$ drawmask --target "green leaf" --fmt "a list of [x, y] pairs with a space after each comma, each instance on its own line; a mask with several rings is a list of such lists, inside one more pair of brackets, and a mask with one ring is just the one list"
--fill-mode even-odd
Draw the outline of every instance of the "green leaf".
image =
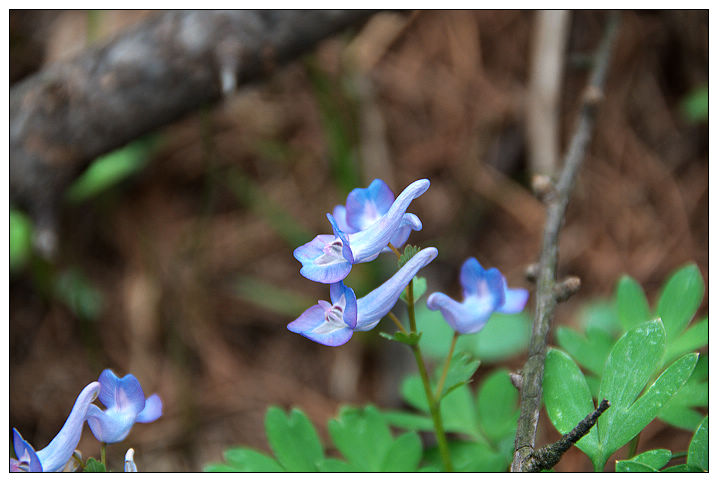
[[603, 415], [609, 415], [606, 430], [601, 432], [603, 416], [599, 419], [599, 429], [604, 450], [604, 455], [608, 456], [639, 434], [642, 429], [656, 417], [665, 403], [680, 389], [690, 376], [698, 359], [698, 353], [685, 355], [667, 368], [636, 402], [627, 407], [619, 398], [616, 406], [612, 406], [610, 411]]
[[103, 472], [107, 472], [106, 466], [99, 461], [93, 458], [89, 458], [85, 464], [84, 472], [90, 472], [94, 473]]
[[664, 361], [669, 363], [685, 353], [697, 350], [708, 344], [708, 318], [706, 317], [691, 326], [677, 338], [667, 345]]
[[659, 472], [656, 469], [646, 464], [638, 462], [631, 460], [622, 460], [620, 461], [616, 461], [615, 471], [618, 472]]
[[400, 388], [400, 392], [405, 401], [411, 406], [420, 411], [429, 413], [429, 407], [424, 387], [420, 377], [417, 374], [406, 377], [403, 381]]
[[79, 202], [90, 198], [104, 191], [142, 169], [146, 164], [156, 144], [156, 136], [149, 136], [134, 141], [119, 149], [97, 158], [68, 189], [66, 193], [67, 199], [72, 202]]
[[519, 413], [518, 404], [518, 390], [512, 385], [508, 370], [500, 369], [491, 373], [483, 382], [477, 394], [477, 404], [478, 420], [484, 432], [492, 442], [496, 443], [505, 437], [514, 434]]
[[619, 319], [624, 330], [627, 331], [642, 323], [648, 321], [652, 318], [649, 306], [645, 295], [642, 288], [634, 279], [627, 275], [623, 275], [619, 281], [616, 290], [616, 300]]
[[666, 465], [672, 458], [672, 454], [670, 450], [666, 449], [657, 449], [653, 450], [647, 451], [637, 455], [629, 460], [645, 464], [655, 469], [660, 469]]
[[386, 422], [392, 426], [409, 430], [430, 431], [434, 430], [433, 422], [429, 416], [403, 412], [404, 411], [383, 411], [382, 414]]
[[708, 359], [707, 355], [700, 355], [699, 359], [693, 372], [690, 378], [672, 398], [664, 405], [659, 414], [660, 419], [674, 426], [694, 432], [704, 417], [704, 415], [691, 407], [707, 407], [708, 403], [708, 375], [707, 371], [708, 363]]
[[662, 319], [666, 332], [666, 337], [669, 342], [673, 340], [680, 334], [696, 312], [703, 298], [704, 290], [704, 283], [699, 269], [694, 263], [680, 269], [673, 274], [663, 288], [657, 307], [657, 315]]
[[695, 123], [707, 120], [709, 112], [709, 99], [708, 86], [702, 86], [692, 90], [682, 99], [680, 107], [684, 118], [690, 122]]
[[[589, 388], [581, 371], [574, 361], [565, 353], [560, 350], [551, 348], [548, 352], [546, 357], [543, 387], [543, 396], [548, 415], [555, 428], [562, 434], [568, 433], [581, 421], [595, 409]], [[577, 442], [576, 446], [591, 458], [598, 470], [602, 469], [598, 434], [595, 426], [589, 432]], [[606, 416], [610, 409], [601, 416]]]
[[318, 463], [318, 467], [321, 472], [357, 472], [357, 469], [350, 464], [344, 461], [338, 459], [332, 458], [327, 458]]
[[228, 449], [224, 453], [224, 458], [230, 467], [232, 467], [234, 472], [283, 472], [284, 470], [277, 461], [267, 455], [252, 449], [237, 447]]
[[415, 432], [406, 432], [394, 440], [383, 460], [380, 471], [385, 472], [414, 472], [418, 467], [422, 457], [422, 445], [421, 440]]
[[592, 372], [599, 375], [602, 374], [607, 357], [615, 341], [604, 330], [592, 328], [587, 333], [588, 337], [585, 338], [572, 329], [561, 325], [556, 331], [556, 338], [559, 345], [575, 359], [578, 363]]
[[387, 339], [405, 344], [411, 346], [416, 345], [420, 341], [422, 334], [421, 332], [417, 333], [406, 333], [398, 331], [390, 335], [380, 331], [379, 335]]
[[[515, 356], [527, 347], [530, 336], [530, 319], [526, 313], [512, 314], [493, 313], [486, 326], [478, 333], [467, 335], [463, 335], [457, 340], [456, 350], [466, 352], [481, 360], [485, 363], [501, 361]], [[441, 360], [446, 358], [454, 332], [444, 319], [439, 311], [431, 311], [422, 303], [416, 308], [417, 330], [424, 334], [419, 345], [423, 353], [427, 356], [437, 360]]]
[[[404, 248], [403, 252], [397, 260], [398, 268], [402, 267], [421, 250], [419, 247], [408, 244]], [[414, 298], [418, 300], [418, 297]]]
[[613, 302], [607, 301], [596, 301], [581, 309], [579, 314], [580, 324], [586, 331], [590, 328], [600, 329], [613, 337], [618, 334], [623, 332], [619, 319], [616, 307]]
[[[459, 472], [505, 472], [509, 465], [505, 457], [492, 448], [487, 444], [483, 442], [471, 442], [465, 441], [453, 440], [449, 442], [449, 449], [451, 456], [454, 471]], [[441, 460], [437, 449], [434, 447], [426, 452], [424, 462], [441, 466]]]
[[269, 407], [265, 419], [265, 425], [268, 441], [276, 457], [283, 467], [288, 471], [310, 472], [317, 471], [317, 463], [323, 459], [323, 450], [319, 437], [313, 425], [303, 412], [293, 408], [288, 418], [279, 407]]
[[484, 439], [478, 428], [477, 417], [477, 413], [472, 393], [465, 384], [453, 390], [447, 395], [443, 399], [440, 406], [440, 411], [445, 430], [448, 432], [454, 432], [468, 435], [475, 439], [480, 440]]
[[68, 269], [55, 279], [54, 289], [55, 295], [62, 302], [79, 318], [83, 320], [93, 320], [97, 319], [101, 312], [103, 304], [103, 298], [102, 294], [83, 273], [75, 269]]
[[618, 434], [625, 434], [624, 428], [629, 409], [648, 381], [652, 373], [658, 368], [658, 364], [663, 354], [665, 343], [665, 332], [661, 321], [652, 321], [638, 326], [628, 331], [616, 342], [607, 359], [598, 399], [607, 399], [611, 404], [611, 408], [598, 419], [599, 438], [604, 446], [612, 446], [613, 450], [602, 453], [605, 459], [619, 447], [627, 442], [630, 438], [617, 445], [615, 441]]
[[343, 407], [338, 418], [330, 421], [328, 427], [333, 443], [350, 464], [360, 471], [381, 471], [382, 463], [393, 442], [390, 430], [383, 418], [376, 408], [369, 406], [362, 408]]
[[221, 473], [228, 473], [237, 472], [237, 470], [231, 466], [224, 464], [212, 463], [207, 465], [203, 469], [204, 472]]
[[[473, 375], [479, 367], [480, 361], [472, 357], [468, 353], [458, 352], [451, 359], [444, 384], [442, 388], [442, 392], [437, 399], [440, 400], [453, 390], [464, 384], [468, 383]], [[441, 376], [439, 372], [444, 368], [438, 367], [436, 376], [437, 380]]]
[[701, 423], [695, 433], [690, 443], [687, 458], [687, 464], [699, 467], [704, 471], [708, 471], [709, 452], [708, 451], [708, 416], [706, 416]]
[[24, 213], [15, 209], [10, 209], [9, 224], [9, 241], [10, 247], [9, 258], [10, 268], [11, 272], [21, 269], [26, 265], [32, 254], [32, 237], [33, 227], [30, 218]]
[[[419, 276], [415, 276], [412, 281], [413, 283], [413, 296], [415, 304], [423, 295], [427, 289], [427, 282], [426, 278]], [[408, 287], [400, 294], [400, 299], [406, 303], [408, 303], [407, 293]]]
[[672, 466], [665, 469], [661, 470], [661, 472], [683, 472], [683, 473], [687, 472], [691, 473], [696, 472], [704, 472], [701, 468], [693, 465], [685, 464], [679, 464], [681, 465]]

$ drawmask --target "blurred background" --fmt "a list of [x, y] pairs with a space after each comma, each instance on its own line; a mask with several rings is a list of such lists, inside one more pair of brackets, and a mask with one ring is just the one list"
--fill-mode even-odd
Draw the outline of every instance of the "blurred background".
[[[120, 376], [130, 372], [138, 377], [147, 395], [158, 392], [166, 407], [162, 418], [149, 425], [136, 424], [127, 440], [109, 448], [110, 469], [119, 471], [125, 450], [134, 446], [139, 471], [199, 471], [207, 463], [220, 461], [223, 449], [240, 444], [268, 451], [262, 423], [268, 405], [303, 408], [327, 442], [326, 422], [344, 403], [401, 407], [397, 381], [413, 369], [409, 350], [380, 338], [376, 331], [359, 334], [341, 348], [323, 347], [286, 330], [286, 324], [328, 293], [324, 287], [301, 277], [292, 250], [330, 228], [325, 216], [355, 187], [366, 187], [375, 177], [385, 180], [397, 194], [414, 179], [430, 178], [431, 189], [411, 204], [425, 227], [408, 242], [439, 248], [439, 257], [422, 272], [430, 288], [458, 297], [460, 265], [469, 255], [504, 271], [510, 286], [533, 288], [524, 278], [525, 267], [537, 260], [545, 209], [529, 190], [537, 138], [528, 135], [530, 104], [536, 86], [531, 68], [538, 54], [538, 11], [410, 11], [376, 13], [365, 23], [321, 42], [316, 49], [279, 69], [274, 74], [97, 160], [69, 189], [61, 209], [57, 255], [51, 263], [32, 249], [33, 219], [11, 205], [9, 366], [10, 424], [37, 448], [44, 447], [59, 429], [80, 390], [109, 366]], [[611, 297], [620, 274], [633, 275], [654, 303], [665, 277], [687, 262], [696, 262], [708, 284], [708, 16], [706, 11], [624, 11], [591, 146], [573, 193], [560, 240], [559, 276], [576, 275], [583, 281], [580, 292], [557, 310], [555, 324], [575, 326], [585, 303]], [[53, 62], [67, 60], [91, 44], [105, 42], [158, 11], [10, 11], [10, 87]], [[559, 155], [569, 140], [589, 68], [586, 60], [601, 38], [608, 12], [578, 11], [566, 15], [564, 43], [553, 78], [559, 81], [556, 115]], [[347, 282], [362, 296], [388, 277], [396, 265], [389, 255], [372, 263], [355, 266]], [[685, 450], [691, 435], [655, 421], [642, 435], [638, 451], [658, 447]], [[555, 469], [559, 471], [591, 471], [589, 459], [573, 448]], [[502, 360], [483, 364], [473, 380], [500, 364], [516, 370], [525, 362], [525, 349]], [[542, 414], [538, 443], [554, 441], [559, 435]], [[86, 456], [98, 456], [98, 445], [87, 429], [79, 447]], [[391, 324], [384, 320], [378, 329], [391, 332]], [[526, 312], [533, 313], [533, 293]], [[708, 314], [705, 300], [698, 313]]]

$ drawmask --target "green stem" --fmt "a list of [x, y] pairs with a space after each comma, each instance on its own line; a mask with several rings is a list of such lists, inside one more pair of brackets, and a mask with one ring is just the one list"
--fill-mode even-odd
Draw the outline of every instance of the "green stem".
[[102, 443], [101, 446], [101, 455], [100, 453], [101, 461], [102, 465], [106, 468], [107, 467], [106, 462], [106, 453], [107, 443]]
[[[438, 447], [445, 471], [452, 472], [453, 470], [448, 444], [444, 430], [438, 403], [432, 392], [427, 370], [418, 344], [411, 346], [425, 391], [436, 435]], [[408, 310], [410, 331], [413, 335], [417, 332], [414, 306], [413, 285], [413, 280], [408, 284], [407, 291]]]
[[408, 335], [408, 333], [398, 318], [392, 312], [388, 312], [388, 316], [395, 324], [401, 332]]
[[435, 397], [439, 401], [441, 394], [448, 372], [450, 364], [456, 344], [459, 334], [459, 333], [455, 331], [452, 340], [449, 352], [446, 359], [441, 377], [437, 386]]

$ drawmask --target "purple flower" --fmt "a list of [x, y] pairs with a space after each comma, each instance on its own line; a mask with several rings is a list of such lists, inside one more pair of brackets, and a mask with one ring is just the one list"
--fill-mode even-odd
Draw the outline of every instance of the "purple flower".
[[456, 331], [462, 334], [469, 334], [478, 332], [484, 327], [493, 312], [508, 313], [517, 313], [522, 311], [528, 299], [528, 291], [524, 289], [508, 289], [504, 276], [495, 268], [484, 270], [475, 257], [466, 260], [461, 268], [460, 279], [463, 288], [464, 300], [461, 304], [442, 293], [432, 293], [427, 300], [427, 307], [432, 310], [440, 310], [447, 323]]
[[381, 319], [392, 309], [402, 292], [419, 270], [428, 264], [438, 255], [437, 248], [430, 247], [422, 250], [413, 257], [387, 281], [365, 296], [357, 300], [353, 290], [340, 281], [330, 285], [331, 303], [321, 300], [288, 325], [288, 329], [321, 344], [329, 346], [338, 346], [347, 342], [355, 331], [368, 331], [375, 327]]
[[54, 472], [61, 471], [72, 456], [82, 434], [82, 429], [89, 409], [100, 391], [100, 383], [92, 382], [85, 387], [78, 396], [72, 409], [64, 425], [52, 441], [44, 448], [36, 452], [32, 446], [24, 440], [18, 431], [13, 428], [13, 441], [14, 449], [17, 459], [10, 458], [10, 472]]
[[99, 379], [100, 387], [99, 400], [107, 407], [104, 411], [94, 405], [90, 406], [87, 416], [88, 425], [97, 440], [106, 443], [114, 443], [124, 440], [135, 422], [146, 423], [154, 421], [162, 415], [162, 402], [158, 395], [154, 394], [146, 399], [139, 382], [134, 375], [129, 374], [119, 379], [111, 370], [107, 369], [102, 372]]
[[342, 280], [350, 273], [352, 264], [372, 261], [387, 247], [389, 242], [403, 244], [411, 231], [421, 229], [421, 222], [415, 215], [406, 213], [409, 204], [429, 188], [430, 182], [427, 178], [412, 183], [394, 200], [391, 192], [383, 181], [375, 180], [367, 189], [354, 189], [348, 197], [346, 207], [337, 206], [334, 211], [338, 218], [331, 214], [326, 214], [333, 228], [333, 235], [319, 235], [309, 242], [293, 251], [295, 258], [302, 263], [301, 274], [310, 280], [325, 283], [334, 283]]

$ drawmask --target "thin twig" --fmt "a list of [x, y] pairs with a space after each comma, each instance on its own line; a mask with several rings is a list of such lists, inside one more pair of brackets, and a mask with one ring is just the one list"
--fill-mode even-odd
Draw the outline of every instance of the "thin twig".
[[550, 469], [557, 463], [565, 452], [591, 430], [598, 420], [601, 414], [607, 410], [610, 406], [609, 400], [604, 399], [599, 405], [599, 407], [576, 425], [576, 427], [562, 437], [559, 441], [541, 448], [531, 454], [525, 464], [524, 469], [525, 472], [537, 472]]
[[577, 125], [571, 140], [555, 192], [547, 201], [547, 215], [540, 256], [537, 284], [536, 306], [528, 357], [522, 371], [523, 381], [520, 396], [520, 414], [517, 426], [514, 457], [511, 467], [512, 472], [525, 472], [525, 465], [533, 451], [541, 404], [545, 356], [546, 352], [547, 336], [557, 301], [554, 290], [558, 255], [558, 236], [570, 195], [592, 133], [597, 105], [600, 101], [613, 45], [618, 28], [619, 14], [611, 12], [603, 38], [596, 53], [589, 83], [584, 96]]

